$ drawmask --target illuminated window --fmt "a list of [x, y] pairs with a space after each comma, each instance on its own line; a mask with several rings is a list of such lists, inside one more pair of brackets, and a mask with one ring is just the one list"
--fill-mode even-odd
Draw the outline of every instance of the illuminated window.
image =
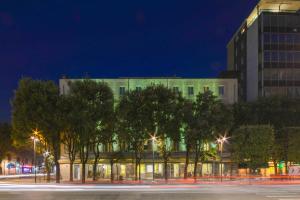
[[219, 86], [218, 88], [218, 92], [219, 96], [224, 96], [225, 92], [225, 90], [224, 86]]
[[123, 86], [122, 85], [119, 89], [119, 93], [120, 95], [124, 95], [126, 91], [125, 87]]
[[194, 87], [190, 86], [188, 88], [188, 95], [190, 96], [194, 95]]
[[207, 86], [203, 87], [203, 91], [206, 92], [210, 91], [209, 90], [209, 88], [210, 87]]
[[179, 88], [177, 87], [173, 87], [173, 92], [175, 93], [179, 93]]
[[142, 89], [142, 88], [138, 86], [137, 88], [136, 86], [136, 91], [141, 91]]

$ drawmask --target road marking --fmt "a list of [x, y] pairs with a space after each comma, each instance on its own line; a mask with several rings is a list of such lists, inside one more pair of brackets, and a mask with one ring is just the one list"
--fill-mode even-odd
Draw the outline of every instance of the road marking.
[[277, 199], [280, 200], [300, 200], [300, 198], [294, 199], [286, 198], [288, 199], [285, 198], [283, 199]]
[[298, 196], [288, 195], [283, 196], [285, 195], [275, 195], [273, 196], [265, 196], [268, 198], [300, 198], [299, 194]]

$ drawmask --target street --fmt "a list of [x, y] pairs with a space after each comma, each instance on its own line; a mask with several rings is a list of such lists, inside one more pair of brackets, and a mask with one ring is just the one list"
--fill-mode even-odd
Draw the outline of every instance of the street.
[[126, 200], [136, 199], [149, 200], [163, 200], [161, 199], [180, 200], [243, 200], [300, 200], [300, 192], [299, 185], [89, 185], [85, 186], [79, 185], [24, 185], [2, 184], [0, 187], [0, 199], [23, 200], [27, 199], [36, 200], [81, 200], [85, 199], [94, 200], [115, 200], [119, 199]]

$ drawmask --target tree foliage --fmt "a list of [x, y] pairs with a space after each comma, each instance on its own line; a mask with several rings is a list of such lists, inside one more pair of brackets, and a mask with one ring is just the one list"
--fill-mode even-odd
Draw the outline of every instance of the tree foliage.
[[271, 157], [272, 153], [272, 147], [274, 143], [274, 130], [272, 126], [266, 125], [250, 125], [248, 126], [242, 126], [235, 130], [232, 135], [231, 142], [231, 146], [232, 158], [238, 163], [242, 166], [247, 167], [253, 170], [253, 171], [257, 169], [262, 167], [266, 167], [267, 164]]
[[25, 78], [20, 80], [18, 88], [15, 92], [15, 95], [12, 101], [13, 112], [12, 110], [13, 138], [17, 141], [19, 141], [23, 143], [29, 140], [32, 135], [34, 130], [38, 130], [49, 147], [54, 156], [54, 160], [56, 167], [56, 181], [59, 182], [60, 180], [60, 168], [58, 160], [60, 159], [61, 119], [61, 111], [59, 105], [59, 93], [58, 88], [53, 81], [47, 81], [33, 80], [29, 78]]
[[73, 111], [72, 118], [74, 131], [78, 137], [78, 146], [79, 156], [81, 160], [82, 166], [82, 182], [85, 183], [85, 164], [87, 163], [91, 149], [98, 155], [95, 156], [96, 160], [99, 153], [99, 145], [105, 138], [105, 136], [111, 134], [112, 130], [111, 131], [112, 127], [111, 123], [113, 122], [112, 118], [113, 114], [113, 96], [110, 88], [106, 84], [97, 82], [91, 80], [85, 79], [86, 80], [72, 82], [70, 85], [70, 93], [68, 94], [71, 98], [74, 106], [72, 110]]
[[0, 123], [0, 174], [2, 174], [1, 164], [6, 154], [12, 147], [11, 130], [11, 126], [9, 124], [5, 123]]
[[144, 91], [139, 91], [135, 91], [127, 92], [121, 99], [121, 100], [117, 107], [117, 124], [118, 122], [117, 131], [118, 135], [121, 142], [127, 143], [127, 148], [134, 151], [135, 163], [135, 180], [140, 179], [140, 174], [138, 177], [138, 167], [140, 167], [140, 164], [144, 150], [144, 143], [150, 138], [149, 134], [147, 130], [147, 114], [145, 104], [145, 98]]

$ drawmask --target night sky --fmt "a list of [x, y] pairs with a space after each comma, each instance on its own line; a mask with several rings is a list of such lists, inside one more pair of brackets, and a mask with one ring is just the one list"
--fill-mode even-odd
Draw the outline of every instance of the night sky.
[[118, 0], [105, 1], [101, 0], [84, 0], [78, 1], [58, 0], [40, 1], [0, 0], [0, 121], [10, 121], [10, 100], [21, 77], [32, 77], [36, 79], [51, 79], [57, 82], [62, 75], [69, 77], [78, 77], [88, 76], [92, 78], [101, 77], [156, 76], [207, 77], [215, 77], [219, 71], [226, 68], [226, 44], [233, 34], [256, 4], [258, 0], [194, 0]]

